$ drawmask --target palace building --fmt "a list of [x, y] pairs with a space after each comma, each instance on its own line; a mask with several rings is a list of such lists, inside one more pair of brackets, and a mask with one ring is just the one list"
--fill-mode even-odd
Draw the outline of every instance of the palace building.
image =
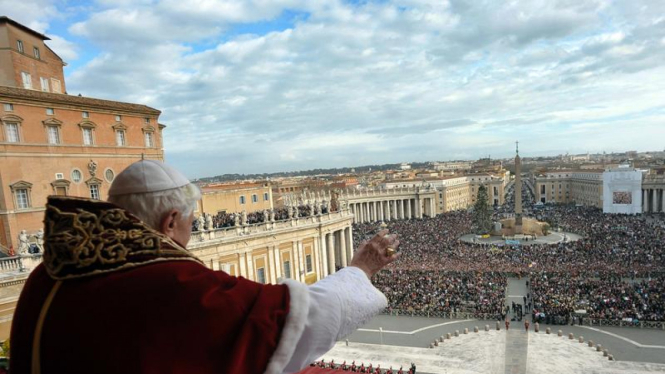
[[162, 125], [158, 123], [160, 111], [143, 105], [67, 95], [63, 69], [65, 62], [44, 43], [48, 37], [6, 17], [0, 17], [0, 250], [7, 254], [10, 247], [19, 252], [18, 236], [24, 229], [32, 240], [42, 226], [44, 207], [47, 195], [64, 195], [106, 199], [107, 191], [116, 174], [132, 163], [142, 158], [163, 160]]

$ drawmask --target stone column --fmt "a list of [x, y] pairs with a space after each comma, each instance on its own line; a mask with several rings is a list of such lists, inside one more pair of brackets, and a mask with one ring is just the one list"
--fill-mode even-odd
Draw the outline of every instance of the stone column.
[[335, 272], [335, 251], [333, 239], [333, 235], [334, 234], [331, 233], [327, 234], [327, 242], [328, 266], [329, 274], [334, 274]]
[[274, 252], [275, 272], [275, 278], [278, 279], [282, 276], [282, 272], [283, 262], [281, 258], [279, 246], [275, 246], [273, 250]]
[[411, 219], [412, 218], [411, 203], [411, 201], [413, 200], [409, 199], [407, 201], [407, 219]]
[[353, 219], [353, 223], [356, 223], [356, 217], [355, 213], [354, 204], [349, 204], [349, 208], [350, 212], [354, 215]]
[[347, 256], [346, 243], [347, 245], [346, 229], [343, 229], [339, 231], [338, 232], [340, 248], [341, 264], [342, 268], [347, 266]]
[[239, 275], [249, 279], [246, 263], [247, 263], [247, 258], [246, 253], [240, 253], [239, 256]]
[[415, 199], [415, 209], [416, 217], [418, 218], [422, 218], [422, 213], [421, 200], [419, 196]]
[[661, 189], [661, 212], [664, 212], [665, 214], [665, 189]]
[[325, 233], [321, 233], [320, 240], [320, 246], [321, 250], [319, 253], [321, 260], [321, 273], [322, 277], [324, 277], [328, 275], [328, 268], [329, 270], [328, 263], [328, 252], [329, 248], [327, 246], [326, 234]]
[[346, 247], [347, 251], [347, 259], [349, 263], [353, 257], [354, 252], [353, 247], [354, 243], [353, 242], [353, 230], [352, 226], [348, 226], [345, 231], [347, 235], [346, 238], [347, 243]]
[[387, 200], [385, 200], [383, 201], [384, 217], [384, 221], [389, 221], [390, 219], [390, 209], [389, 204]]
[[648, 191], [649, 190], [645, 189], [643, 191], [643, 199], [642, 203], [643, 207], [643, 213], [647, 213], [648, 211]]
[[[305, 249], [302, 244], [302, 240], [298, 240], [297, 242], [296, 240], [296, 245], [298, 248], [298, 255], [300, 256], [298, 259], [302, 265], [303, 272], [301, 277], [300, 278], [304, 283], [306, 276], [307, 278], [307, 265], [305, 262]], [[313, 253], [312, 256], [312, 270], [314, 270], [314, 266], [316, 266], [314, 262], [315, 260], [316, 262], [316, 258]]]
[[653, 213], [657, 213], [658, 211], [658, 191], [657, 189], [653, 189], [652, 192], [652, 211]]
[[254, 272], [254, 266], [252, 253], [251, 251], [246, 253], [247, 257], [247, 279], [251, 280], [256, 281], [256, 278]]
[[293, 240], [292, 245], [291, 257], [292, 261], [292, 278], [299, 281], [302, 281], [301, 272], [304, 268], [300, 260], [299, 252], [298, 247], [298, 242]]
[[276, 275], [274, 251], [275, 247], [274, 245], [273, 247], [268, 249], [268, 264], [266, 264], [267, 272], [268, 270], [269, 274], [266, 278], [266, 283], [277, 284]]
[[391, 219], [390, 205], [390, 201], [388, 200], [386, 200], [382, 203], [384, 203], [384, 220], [386, 221], [390, 221]]
[[436, 215], [435, 212], [435, 200], [434, 198], [430, 198], [430, 217], [434, 217]]

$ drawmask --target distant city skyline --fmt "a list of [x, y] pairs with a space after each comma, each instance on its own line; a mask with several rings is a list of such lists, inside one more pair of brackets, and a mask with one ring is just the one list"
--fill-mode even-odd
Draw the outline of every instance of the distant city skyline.
[[[387, 162], [383, 163], [356, 165], [340, 165], [329, 167], [317, 167], [308, 169], [292, 170], [276, 170], [267, 172], [251, 173], [220, 173], [200, 176], [195, 180], [210, 180], [216, 177], [237, 175], [248, 176], [283, 174], [294, 174], [300, 176], [305, 176], [316, 170], [342, 170], [346, 169], [355, 170], [359, 173], [365, 171], [364, 169], [377, 167], [384, 167], [387, 165], [399, 165], [404, 163], [409, 165], [418, 164], [424, 164], [437, 162], [441, 163], [472, 162], [487, 158], [488, 155], [482, 156], [472, 159], [425, 160], [417, 161], [403, 161], [391, 163]], [[541, 158], [550, 159], [557, 159], [561, 156], [565, 156], [565, 154], [539, 155], [539, 156], [519, 154], [523, 162]], [[516, 153], [513, 153], [506, 157], [489, 157], [493, 160], [507, 161], [506, 165], [511, 165]], [[608, 158], [614, 155], [622, 155], [636, 150], [623, 150], [625, 151], [607, 152]], [[665, 150], [656, 150], [650, 151], [642, 151], [637, 154], [654, 153], [665, 153]], [[588, 152], [589, 156], [602, 156], [603, 152], [595, 153]], [[588, 154], [586, 153], [580, 153], [576, 154], [567, 154], [570, 156], [580, 156]], [[608, 160], [614, 162], [623, 162], [624, 160], [616, 160]], [[373, 172], [378, 169], [372, 169]], [[578, 159], [575, 163], [579, 163]]]
[[232, 173], [245, 174], [401, 162], [512, 157], [515, 139], [520, 141], [520, 153], [530, 157], [569, 153], [576, 154], [626, 151], [661, 151], [665, 146], [665, 26], [665, 2], [652, 0], [638, 3], [622, 0], [489, 2], [404, 0], [372, 1], [249, 0], [245, 1], [153, 0], [108, 0], [69, 2], [50, 0], [0, 0], [0, 13], [50, 36], [49, 46], [69, 63], [65, 69], [69, 94], [146, 104], [163, 112], [166, 160], [193, 178]]

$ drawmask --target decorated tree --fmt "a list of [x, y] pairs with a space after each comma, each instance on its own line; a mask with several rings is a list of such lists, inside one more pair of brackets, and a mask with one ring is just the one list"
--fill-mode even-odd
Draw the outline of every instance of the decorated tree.
[[488, 195], [486, 187], [483, 185], [481, 185], [478, 190], [477, 197], [474, 207], [473, 213], [474, 231], [476, 234], [481, 235], [489, 234], [491, 231], [491, 227], [492, 223], [491, 219], [492, 213], [488, 201]]

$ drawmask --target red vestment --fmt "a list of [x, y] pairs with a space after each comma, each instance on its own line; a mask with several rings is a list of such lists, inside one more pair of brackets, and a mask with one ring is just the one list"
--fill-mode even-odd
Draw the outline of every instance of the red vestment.
[[[289, 288], [283, 285], [264, 285], [208, 269], [188, 252], [169, 238], [151, 229], [127, 212], [108, 203], [79, 199], [51, 197], [48, 202], [45, 223], [45, 261], [32, 272], [21, 294], [13, 320], [11, 340], [11, 368], [13, 374], [34, 373], [56, 374], [155, 373], [265, 373], [271, 362], [272, 371], [282, 371], [272, 361], [282, 361], [284, 365], [294, 348], [283, 347], [279, 340], [287, 329], [290, 300]], [[42, 370], [34, 371], [33, 365], [39, 365]]]

